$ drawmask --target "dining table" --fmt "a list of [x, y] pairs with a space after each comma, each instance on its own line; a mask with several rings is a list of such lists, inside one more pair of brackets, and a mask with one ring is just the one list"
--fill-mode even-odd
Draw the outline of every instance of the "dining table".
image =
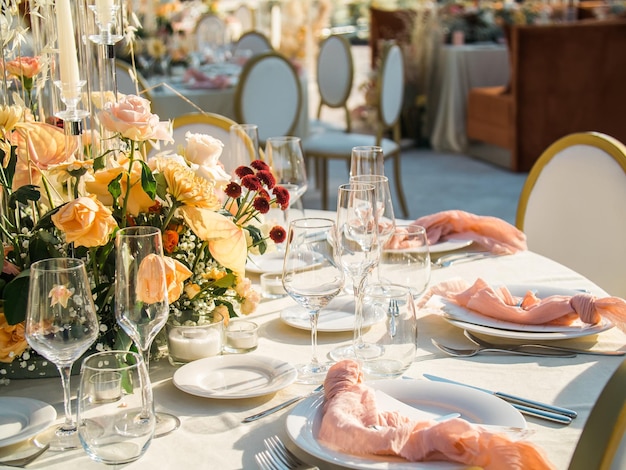
[[[573, 357], [539, 357], [502, 354], [483, 354], [466, 358], [449, 357], [432, 345], [431, 338], [449, 345], [467, 347], [471, 345], [459, 327], [446, 320], [438, 309], [428, 303], [418, 310], [418, 351], [412, 364], [399, 378], [391, 379], [401, 383], [410, 380], [418, 387], [428, 384], [422, 374], [430, 374], [575, 410], [579, 415], [568, 426], [531, 417], [524, 418], [530, 433], [527, 438], [541, 448], [557, 469], [567, 468], [590, 411], [608, 379], [624, 359], [620, 357], [580, 354]], [[322, 469], [346, 468], [341, 461], [330, 461], [304, 452], [290, 437], [285, 424], [295, 408], [289, 407], [253, 422], [243, 423], [244, 418], [302, 394], [310, 393], [316, 386], [294, 382], [275, 392], [249, 398], [212, 398], [193, 395], [178, 388], [171, 379], [180, 366], [171, 366], [167, 359], [151, 362], [150, 371], [156, 410], [176, 414], [182, 421], [180, 428], [165, 436], [153, 439], [146, 453], [138, 460], [122, 467], [130, 470], [154, 468], [165, 469], [200, 468], [239, 469], [257, 468], [254, 455], [264, 449], [264, 438], [277, 434], [296, 455]], [[492, 284], [511, 284], [587, 291], [597, 296], [608, 296], [599, 286], [565, 266], [531, 251], [521, 251], [511, 255], [483, 257], [438, 268], [433, 266], [430, 285], [453, 279], [463, 279], [469, 282], [481, 278]], [[238, 356], [243, 369], [248, 360], [281, 360], [292, 364], [308, 362], [311, 354], [311, 333], [305, 328], [296, 328], [281, 319], [281, 312], [296, 304], [289, 296], [276, 299], [263, 299], [254, 312], [246, 317], [259, 325], [258, 349]], [[63, 413], [63, 397], [60, 378], [17, 379], [0, 386], [0, 396], [18, 396], [41, 400], [55, 406], [60, 424]], [[46, 452], [28, 468], [64, 469], [68, 468], [95, 469], [104, 468], [103, 464], [92, 461], [82, 449], [63, 452]], [[554, 344], [591, 349], [626, 350], [626, 336], [615, 327], [596, 334], [549, 341]], [[351, 344], [353, 331], [321, 332], [318, 336], [318, 353], [321, 358], [338, 345]], [[306, 210], [306, 216], [333, 218], [332, 212]], [[413, 463], [409, 468], [423, 469], [438, 468], [428, 463]], [[247, 274], [255, 285], [259, 283], [257, 270]], [[430, 254], [434, 260], [441, 255], [434, 245]], [[79, 381], [75, 375], [72, 379], [73, 398]], [[459, 464], [443, 468], [465, 468]], [[375, 386], [376, 380], [365, 382]]]

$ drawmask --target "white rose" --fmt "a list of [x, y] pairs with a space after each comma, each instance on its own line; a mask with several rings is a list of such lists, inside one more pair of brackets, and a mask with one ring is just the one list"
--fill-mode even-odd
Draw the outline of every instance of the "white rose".
[[202, 134], [187, 132], [185, 136], [187, 141], [187, 143], [185, 155], [188, 161], [199, 165], [212, 167], [218, 164], [219, 157], [220, 157], [224, 146], [222, 141], [206, 134]]

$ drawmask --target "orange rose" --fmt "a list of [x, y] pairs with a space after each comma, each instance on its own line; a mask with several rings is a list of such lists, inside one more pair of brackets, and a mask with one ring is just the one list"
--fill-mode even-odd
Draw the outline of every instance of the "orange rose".
[[65, 233], [67, 243], [75, 243], [76, 246], [92, 247], [106, 244], [117, 225], [110, 210], [103, 205], [94, 197], [80, 197], [65, 205], [55, 214], [52, 217], [52, 221], [57, 228]]
[[173, 252], [178, 244], [179, 236], [177, 232], [173, 230], [165, 230], [163, 234], [163, 246], [165, 250], [168, 254]]
[[136, 295], [138, 300], [147, 304], [159, 303], [165, 301], [164, 296], [163, 285], [165, 281], [165, 264], [161, 256], [154, 254], [149, 254], [142, 260], [137, 273], [137, 284], [135, 289]]
[[28, 347], [28, 344], [25, 338], [24, 331], [24, 322], [13, 325], [9, 325], [4, 314], [0, 313], [0, 362], [7, 363], [11, 363], [15, 357], [19, 357]]
[[191, 277], [192, 273], [185, 265], [171, 257], [164, 257], [166, 274], [166, 279], [168, 291], [168, 301], [171, 303], [177, 301], [184, 289], [184, 281]]
[[158, 140], [162, 140], [168, 142], [174, 142], [171, 127], [169, 121], [159, 121], [159, 116], [150, 112], [150, 101], [135, 95], [127, 95], [119, 98], [119, 102], [111, 102], [105, 103], [103, 109], [98, 114], [101, 123], [107, 130], [121, 134], [125, 138], [135, 141]]
[[17, 78], [23, 78], [30, 79], [40, 72], [42, 65], [39, 57], [19, 57], [6, 63], [6, 70], [10, 76]]

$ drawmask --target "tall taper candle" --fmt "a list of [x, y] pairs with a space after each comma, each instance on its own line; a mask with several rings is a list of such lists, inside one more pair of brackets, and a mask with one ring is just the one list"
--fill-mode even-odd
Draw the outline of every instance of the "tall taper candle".
[[100, 24], [105, 25], [113, 21], [113, 0], [96, 0], [95, 3], [97, 13]]
[[80, 93], [80, 81], [76, 46], [75, 39], [75, 34], [70, 5], [70, 0], [56, 0], [56, 6], [57, 28], [60, 69], [60, 78], [62, 85], [62, 92], [65, 98], [78, 98]]

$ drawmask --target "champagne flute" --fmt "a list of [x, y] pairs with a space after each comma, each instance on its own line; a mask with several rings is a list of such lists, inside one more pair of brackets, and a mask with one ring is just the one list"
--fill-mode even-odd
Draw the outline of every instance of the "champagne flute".
[[377, 266], [380, 256], [380, 251], [378, 239], [378, 227], [375, 185], [367, 183], [352, 182], [340, 186], [338, 193], [337, 220], [337, 239], [339, 258], [340, 262], [345, 272], [352, 280], [355, 303], [355, 316], [354, 339], [352, 345], [337, 348], [331, 351], [330, 357], [337, 361], [347, 358], [372, 358], [380, 354], [380, 348], [373, 344], [366, 344], [362, 337], [363, 313], [363, 294], [367, 276]]
[[[117, 322], [131, 338], [143, 356], [146, 367], [149, 371], [150, 348], [153, 340], [166, 323], [169, 315], [166, 278], [161, 233], [157, 227], [147, 226], [136, 226], [120, 229], [116, 235], [116, 267], [115, 290], [116, 299], [115, 308]], [[160, 437], [173, 431], [180, 426], [180, 420], [175, 415], [159, 412], [156, 415], [155, 437]]]
[[253, 160], [259, 159], [259, 147], [258, 126], [254, 124], [235, 124], [230, 127], [229, 133], [230, 139], [230, 146], [228, 158], [223, 161], [224, 168], [227, 173], [234, 177], [234, 171], [240, 166], [249, 166]]
[[302, 196], [308, 188], [308, 183], [305, 160], [300, 138], [291, 136], [284, 136], [280, 137], [271, 137], [266, 140], [265, 157], [266, 162], [270, 166], [278, 184], [284, 187], [289, 191], [290, 195], [289, 208], [283, 212], [286, 224], [289, 224], [289, 209], [295, 204], [299, 204]]
[[299, 304], [309, 312], [311, 330], [312, 360], [307, 364], [297, 366], [298, 372], [298, 383], [322, 383], [329, 368], [329, 364], [320, 362], [317, 355], [317, 326], [320, 310], [342, 291], [344, 283], [344, 272], [336, 263], [336, 229], [333, 220], [312, 218], [310, 219], [297, 219], [290, 223], [284, 262], [283, 275], [283, 285], [287, 293]]
[[49, 444], [51, 450], [63, 451], [80, 447], [76, 425], [72, 418], [71, 404], [70, 378], [72, 365], [95, 341], [99, 332], [99, 326], [89, 280], [84, 263], [81, 259], [65, 258], [53, 258], [34, 262], [31, 267], [25, 333], [28, 344], [36, 351], [57, 366], [61, 377], [64, 393], [65, 422], [59, 427], [55, 426], [36, 436], [36, 444], [42, 447]]

